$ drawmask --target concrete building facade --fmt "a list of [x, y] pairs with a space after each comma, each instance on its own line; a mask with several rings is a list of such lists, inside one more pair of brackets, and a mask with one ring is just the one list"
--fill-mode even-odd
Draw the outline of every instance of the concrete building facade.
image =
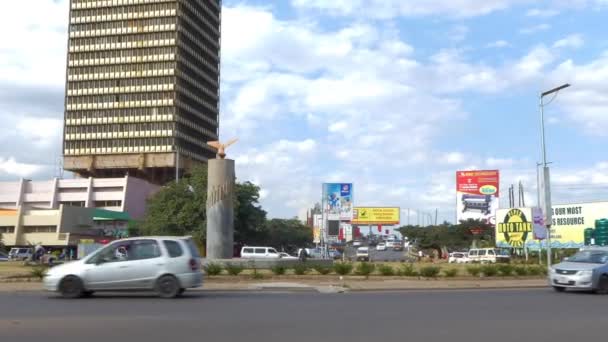
[[119, 177], [128, 174], [159, 184], [164, 184], [175, 177], [176, 172], [187, 172], [192, 166], [215, 156], [216, 150], [205, 143], [218, 138], [219, 116], [220, 28], [221, 0], [70, 0], [70, 14], [63, 147], [64, 169], [86, 177]]
[[44, 209], [60, 209], [61, 205], [76, 207], [105, 209], [120, 212], [127, 212], [131, 218], [138, 219], [144, 217], [147, 199], [158, 191], [160, 187], [138, 178], [126, 176], [121, 178], [107, 178], [55, 179], [43, 181], [33, 181], [25, 179], [15, 182], [0, 182], [0, 209], [16, 210], [22, 208], [29, 210]]
[[113, 225], [126, 232], [127, 228], [125, 217], [116, 219], [110, 211], [100, 210], [92, 208], [75, 207], [60, 205], [58, 209], [30, 209], [23, 207], [16, 209], [0, 209], [0, 235], [3, 244], [7, 246], [31, 246], [39, 244], [44, 246], [61, 247], [77, 245], [81, 239], [94, 240], [99, 240], [118, 237], [102, 227], [109, 220], [113, 220]]

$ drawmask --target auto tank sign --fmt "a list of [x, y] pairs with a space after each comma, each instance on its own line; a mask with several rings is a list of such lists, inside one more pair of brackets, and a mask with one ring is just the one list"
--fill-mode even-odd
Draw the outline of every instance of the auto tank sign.
[[533, 222], [528, 219], [522, 210], [518, 209], [511, 209], [506, 214], [502, 222], [498, 223], [497, 228], [497, 233], [503, 235], [507, 243], [513, 247], [523, 247], [528, 238], [531, 238], [533, 227]]

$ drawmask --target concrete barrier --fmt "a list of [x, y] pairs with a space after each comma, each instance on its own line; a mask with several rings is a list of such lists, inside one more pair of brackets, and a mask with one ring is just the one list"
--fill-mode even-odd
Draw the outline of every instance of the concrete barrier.
[[[299, 259], [247, 259], [235, 258], [233, 259], [203, 259], [202, 262], [203, 266], [211, 263], [214, 264], [219, 264], [225, 267], [228, 264], [235, 265], [239, 265], [247, 269], [269, 269], [275, 266], [280, 265], [289, 268], [297, 264], [302, 263]], [[335, 260], [327, 259], [308, 259], [304, 262], [311, 266], [315, 265], [332, 266]]]

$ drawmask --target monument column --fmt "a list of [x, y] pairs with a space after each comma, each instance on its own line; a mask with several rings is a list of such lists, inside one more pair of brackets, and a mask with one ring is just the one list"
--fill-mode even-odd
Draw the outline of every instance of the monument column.
[[218, 159], [208, 159], [208, 188], [206, 206], [207, 232], [207, 241], [206, 245], [207, 259], [231, 259], [233, 255], [234, 229], [234, 202], [235, 180], [235, 160], [225, 159], [225, 148], [236, 141], [236, 140], [226, 144], [221, 144], [218, 142], [209, 142], [208, 144], [218, 149]]

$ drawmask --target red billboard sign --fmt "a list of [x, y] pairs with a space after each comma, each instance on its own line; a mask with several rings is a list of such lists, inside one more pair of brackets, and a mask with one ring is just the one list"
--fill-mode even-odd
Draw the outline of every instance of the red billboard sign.
[[499, 204], [498, 198], [499, 196], [499, 170], [475, 170], [473, 171], [458, 171], [456, 174], [457, 200], [457, 220], [479, 219], [491, 223], [495, 223], [495, 214]]

